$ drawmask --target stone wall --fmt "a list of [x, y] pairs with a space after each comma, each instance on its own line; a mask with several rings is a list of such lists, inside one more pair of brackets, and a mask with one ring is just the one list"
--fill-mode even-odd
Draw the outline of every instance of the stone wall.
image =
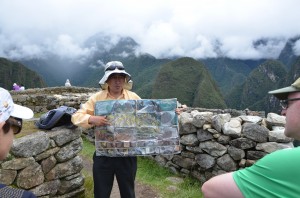
[[44, 88], [28, 89], [24, 91], [10, 91], [11, 94], [15, 103], [26, 106], [32, 109], [35, 113], [44, 112], [53, 109], [57, 108], [60, 106], [69, 106], [74, 108], [79, 109], [81, 103], [85, 102], [91, 95], [100, 90], [96, 88], [92, 88], [78, 87], [73, 86], [71, 87], [54, 87]]
[[293, 147], [293, 139], [288, 138], [284, 135], [285, 117], [273, 113], [269, 113], [266, 118], [250, 115], [242, 115], [234, 117], [229, 113], [217, 114], [208, 111], [200, 112], [197, 110], [193, 110], [189, 113], [187, 112], [182, 113], [179, 120], [180, 124], [180, 142], [182, 147], [182, 151], [180, 155], [168, 156], [155, 156], [154, 159], [162, 166], [168, 167], [174, 172], [192, 176], [203, 182], [214, 176], [227, 172], [233, 171], [250, 166], [265, 155], [280, 149], [289, 148]]
[[[203, 182], [216, 175], [226, 172], [237, 170], [252, 165], [256, 161], [265, 155], [279, 149], [293, 147], [292, 139], [284, 136], [285, 117], [270, 112], [266, 118], [264, 112], [257, 112], [248, 110], [220, 109], [188, 108], [179, 116], [180, 132], [180, 138], [182, 149], [181, 154], [169, 156], [158, 155], [152, 157], [160, 165], [168, 168], [172, 171], [184, 175], [190, 175]], [[39, 89], [29, 90], [22, 92], [13, 93], [14, 100], [18, 103], [32, 108], [35, 112], [39, 112], [55, 108], [62, 105], [71, 106], [78, 109], [81, 103], [85, 102], [89, 96], [97, 91], [97, 89], [93, 89], [73, 87], [56, 87], [58, 88]], [[93, 132], [89, 130], [83, 130], [83, 132], [93, 143]]]
[[84, 193], [84, 177], [80, 172], [83, 167], [82, 159], [77, 154], [82, 150], [83, 144], [81, 137], [81, 130], [79, 129], [54, 128], [52, 131], [40, 131], [14, 140], [9, 157], [4, 161], [0, 161], [0, 183], [15, 186], [15, 187], [32, 191], [37, 197], [59, 197], [63, 198], [72, 197], [78, 197], [79, 195]]

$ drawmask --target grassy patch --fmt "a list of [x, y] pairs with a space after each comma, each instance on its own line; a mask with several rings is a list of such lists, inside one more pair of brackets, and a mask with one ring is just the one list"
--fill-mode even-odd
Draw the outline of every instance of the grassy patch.
[[90, 198], [94, 197], [93, 177], [91, 172], [84, 169], [81, 171], [85, 179], [84, 182], [85, 193], [79, 198]]
[[[202, 197], [202, 193], [200, 191], [200, 183], [198, 180], [188, 177], [184, 178], [184, 182], [177, 185], [166, 179], [167, 177], [181, 177], [169, 171], [169, 169], [160, 166], [154, 161], [150, 159], [143, 157], [138, 157], [138, 163], [137, 180], [141, 182], [149, 185], [158, 191], [163, 198], [181, 198], [183, 197], [187, 198]], [[170, 186], [177, 186], [177, 191], [168, 190]]]
[[15, 134], [15, 138], [19, 138], [24, 136], [29, 135], [38, 131], [40, 130], [35, 126], [34, 121], [29, 121], [23, 120], [22, 129], [20, 133], [16, 135]]
[[[37, 121], [34, 120], [23, 120], [22, 129], [21, 133], [18, 134], [14, 137], [18, 138], [28, 135], [35, 132], [39, 131], [41, 129], [39, 129], [35, 126], [35, 122]], [[34, 118], [40, 118], [41, 115], [44, 114], [43, 112], [41, 113], [36, 113], [34, 114]]]
[[79, 153], [86, 158], [90, 159], [92, 162], [92, 158], [95, 151], [95, 147], [94, 144], [93, 144], [87, 140], [87, 137], [86, 139], [83, 135], [82, 137], [83, 141], [83, 150]]
[[34, 114], [34, 118], [40, 118], [41, 116], [42, 115], [46, 113], [47, 112], [39, 112], [41, 113], [36, 113]]
[[[84, 176], [85, 180], [84, 184], [85, 190], [84, 196], [83, 194], [81, 197], [82, 198], [90, 198], [94, 197], [94, 188], [93, 179], [92, 170], [86, 169], [88, 167], [84, 167], [82, 171], [81, 171]], [[83, 142], [83, 149], [80, 153], [80, 155], [83, 159], [84, 160], [89, 160], [90, 163], [92, 163], [92, 159], [95, 149], [95, 148], [94, 144], [90, 143], [84, 136], [82, 136]]]

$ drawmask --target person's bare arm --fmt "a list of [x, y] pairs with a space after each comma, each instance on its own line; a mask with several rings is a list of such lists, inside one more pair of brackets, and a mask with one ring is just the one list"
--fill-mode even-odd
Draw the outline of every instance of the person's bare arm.
[[203, 184], [201, 189], [204, 197], [207, 198], [221, 198], [219, 197], [226, 198], [241, 198], [245, 197], [243, 195], [237, 186], [233, 178], [232, 172], [216, 176], [207, 181]]

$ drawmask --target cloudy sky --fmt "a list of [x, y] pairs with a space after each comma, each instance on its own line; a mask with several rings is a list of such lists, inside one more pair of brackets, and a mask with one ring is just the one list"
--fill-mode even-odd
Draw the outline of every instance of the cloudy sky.
[[[268, 58], [276, 58], [288, 38], [300, 36], [300, 14], [299, 10], [300, 0], [150, 0], [24, 0], [0, 0], [0, 57], [15, 59], [26, 57], [38, 57], [48, 52], [71, 58], [81, 56], [85, 56], [92, 52], [92, 49], [82, 47], [83, 42], [88, 38], [100, 32], [113, 35], [130, 36], [140, 45], [140, 51], [152, 54], [158, 58], [174, 56], [187, 56], [198, 58], [215, 57], [219, 55], [235, 58], [245, 59]], [[295, 53], [300, 54], [300, 40], [294, 47]], [[268, 42], [256, 42], [268, 38]]]

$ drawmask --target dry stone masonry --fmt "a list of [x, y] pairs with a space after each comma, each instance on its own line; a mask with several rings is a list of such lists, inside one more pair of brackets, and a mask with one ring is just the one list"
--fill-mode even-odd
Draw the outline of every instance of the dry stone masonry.
[[32, 109], [36, 113], [42, 112], [46, 112], [49, 110], [58, 108], [60, 106], [69, 106], [78, 109], [80, 108], [80, 104], [85, 102], [91, 95], [100, 90], [96, 88], [75, 87], [73, 86], [71, 87], [53, 87], [45, 88], [27, 89], [24, 91], [12, 91], [10, 92], [12, 96], [15, 103], [26, 106]]
[[[180, 141], [182, 153], [174, 155], [158, 155], [152, 157], [158, 164], [184, 176], [189, 175], [203, 182], [214, 176], [227, 172], [244, 168], [250, 166], [264, 156], [277, 150], [293, 147], [293, 139], [284, 136], [285, 117], [270, 112], [265, 118], [264, 112], [254, 112], [247, 109], [242, 111], [227, 109], [217, 109], [187, 108], [179, 117]], [[0, 182], [10, 185], [15, 185], [20, 188], [29, 189], [39, 196], [52, 197], [73, 197], [84, 190], [83, 185], [84, 179], [80, 172], [82, 168], [82, 161], [77, 154], [82, 148], [81, 131], [92, 143], [94, 139], [93, 131], [78, 128], [74, 130], [60, 128], [50, 132], [40, 132], [15, 140], [12, 150], [12, 156], [9, 161], [1, 162], [0, 177]], [[35, 112], [45, 112], [63, 105], [69, 106], [78, 109], [97, 89], [74, 87], [55, 87], [40, 89], [29, 89], [23, 92], [11, 92], [15, 102], [32, 108]]]
[[82, 159], [77, 155], [82, 149], [83, 145], [81, 137], [81, 129], [76, 129], [54, 128], [53, 130], [45, 132], [41, 131], [14, 140], [10, 155], [5, 161], [0, 162], [0, 183], [16, 186], [16, 187], [32, 191], [37, 197], [76, 197], [84, 192], [84, 177], [80, 172], [83, 167]]
[[266, 118], [249, 115], [242, 115], [235, 117], [228, 113], [216, 114], [208, 111], [204, 112], [200, 112], [197, 110], [193, 110], [189, 113], [184, 111], [180, 116], [180, 142], [182, 147], [182, 151], [180, 155], [168, 156], [156, 156], [155, 160], [163, 166], [168, 167], [174, 172], [192, 176], [203, 182], [214, 176], [227, 172], [233, 171], [250, 166], [258, 160], [269, 153], [282, 149], [293, 147], [293, 139], [289, 138], [284, 135], [285, 117], [273, 113], [269, 113]]

